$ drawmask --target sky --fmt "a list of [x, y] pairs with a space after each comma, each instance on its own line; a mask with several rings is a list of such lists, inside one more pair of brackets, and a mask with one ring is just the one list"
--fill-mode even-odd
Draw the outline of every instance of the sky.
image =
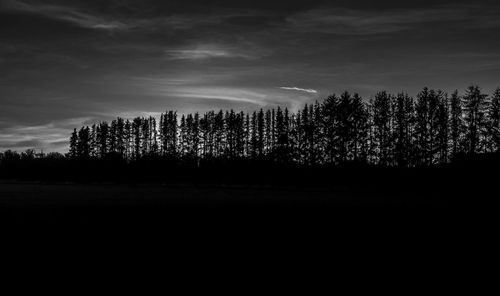
[[8, 149], [21, 150], [32, 148], [63, 152], [67, 151], [68, 139], [73, 128], [116, 117], [155, 116], [166, 110], [176, 110], [180, 113], [218, 109], [231, 109], [249, 111], [280, 105], [295, 110], [305, 104], [345, 90], [358, 93], [367, 100], [381, 89], [395, 93], [405, 91], [414, 96], [424, 86], [448, 91], [463, 90], [470, 84], [479, 84], [485, 92], [491, 93], [500, 83], [500, 2], [496, 0], [452, 1], [443, 0], [425, 1], [329, 1], [309, 0], [305, 1], [169, 0], [103, 0], [99, 1], [79, 0], [44, 1], [40, 0], [0, 0], [0, 151]]

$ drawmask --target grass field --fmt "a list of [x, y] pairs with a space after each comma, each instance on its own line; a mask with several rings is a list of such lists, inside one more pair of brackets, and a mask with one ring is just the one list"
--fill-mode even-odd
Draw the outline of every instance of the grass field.
[[346, 207], [413, 207], [446, 208], [450, 205], [446, 199], [432, 193], [424, 195], [409, 191], [405, 192], [391, 193], [374, 192], [364, 188], [329, 188], [252, 186], [194, 185], [164, 185], [150, 184], [130, 185], [108, 184], [74, 184], [70, 183], [60, 184], [3, 182], [0, 185], [0, 206], [7, 207], [40, 206], [62, 206], [66, 207], [83, 206], [164, 206], [168, 207], [183, 206], [199, 206], [216, 207], [220, 206], [261, 207], [271, 206], [284, 207], [321, 206]]
[[216, 266], [222, 257], [231, 263], [233, 257], [244, 258], [249, 262], [270, 262], [279, 258], [284, 263], [293, 265], [297, 256], [325, 260], [324, 253], [337, 258], [343, 258], [343, 253], [332, 253], [332, 249], [340, 247], [349, 253], [377, 255], [377, 248], [392, 253], [394, 248], [403, 253], [409, 246], [423, 250], [445, 240], [451, 229], [465, 229], [457, 221], [452, 204], [438, 195], [423, 195], [409, 192], [396, 194], [375, 193], [365, 188], [349, 189], [276, 187], [171, 185], [61, 184], [2, 182], [0, 186], [0, 218], [3, 241], [9, 244], [15, 242], [26, 255], [43, 247], [49, 253], [79, 255], [91, 252], [106, 256], [113, 254], [121, 262], [132, 255], [142, 257], [154, 251], [182, 261], [186, 258], [210, 258]]
[[437, 195], [423, 195], [410, 192], [396, 193], [371, 192], [364, 188], [350, 189], [275, 187], [241, 186], [150, 185], [146, 184], [136, 185], [101, 184], [54, 184], [3, 182], [0, 186], [0, 207], [4, 213], [3, 218], [11, 218], [9, 222], [42, 221], [53, 223], [70, 220], [80, 223], [90, 223], [95, 220], [130, 222], [137, 218], [145, 220], [161, 220], [177, 216], [199, 215], [191, 218], [210, 217], [214, 213], [213, 219], [223, 216], [239, 219], [246, 216], [261, 215], [265, 217], [292, 215], [299, 219], [301, 215], [318, 218], [317, 214], [322, 217], [349, 212], [355, 215], [359, 213], [374, 215], [378, 213], [393, 214], [416, 212], [447, 212], [450, 206], [449, 202]]

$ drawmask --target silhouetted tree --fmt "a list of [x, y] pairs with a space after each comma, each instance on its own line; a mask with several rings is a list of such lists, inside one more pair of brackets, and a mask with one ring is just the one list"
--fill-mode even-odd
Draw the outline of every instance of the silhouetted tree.
[[90, 157], [90, 134], [89, 127], [87, 126], [81, 128], [78, 133], [77, 150], [77, 154], [79, 158], [86, 159]]
[[97, 141], [98, 148], [99, 152], [99, 157], [104, 157], [108, 152], [109, 132], [109, 127], [107, 122], [101, 122], [97, 127], [96, 131], [97, 137], [96, 141]]
[[99, 155], [98, 145], [97, 136], [97, 126], [95, 123], [91, 126], [90, 133], [90, 156], [94, 158], [97, 158]]
[[265, 153], [268, 156], [272, 154], [273, 147], [272, 136], [272, 114], [270, 109], [267, 109], [265, 113], [265, 126], [264, 131], [265, 137], [264, 141]]
[[465, 138], [468, 153], [476, 153], [481, 151], [482, 137], [481, 137], [484, 133], [486, 125], [485, 117], [487, 108], [487, 95], [482, 93], [478, 86], [469, 86], [466, 91], [465, 95], [463, 97], [463, 105], [465, 116], [466, 131]]
[[118, 149], [117, 150], [118, 139], [117, 122], [116, 118], [115, 120], [112, 120], [110, 125], [109, 132], [108, 142], [109, 152], [112, 153], [116, 153]]
[[296, 114], [292, 114], [290, 119], [289, 136], [289, 157], [293, 163], [301, 163], [301, 156], [300, 149], [301, 137], [300, 128], [301, 124], [301, 120], [300, 111]]
[[351, 95], [346, 91], [341, 95], [339, 100], [337, 113], [338, 119], [337, 131], [338, 137], [338, 142], [339, 160], [341, 163], [347, 161], [349, 158], [349, 148], [352, 136], [352, 118], [351, 99]]
[[141, 134], [140, 140], [142, 149], [141, 152], [142, 155], [146, 155], [149, 154], [151, 146], [149, 145], [151, 144], [150, 139], [150, 133], [151, 135], [149, 119], [147, 118], [141, 118], [141, 124], [140, 128]]
[[132, 125], [128, 119], [127, 119], [124, 124], [124, 136], [123, 140], [124, 144], [124, 156], [127, 160], [131, 158], [133, 153], [132, 150]]
[[414, 157], [417, 165], [428, 165], [429, 156], [430, 136], [430, 120], [429, 116], [430, 112], [430, 92], [427, 87], [417, 94], [417, 101], [415, 107], [415, 142], [416, 146], [415, 153]]
[[213, 125], [215, 137], [214, 141], [215, 147], [215, 157], [222, 157], [225, 150], [225, 129], [224, 114], [222, 110], [221, 110], [215, 115], [214, 120], [214, 127]]
[[201, 147], [202, 145], [201, 151], [203, 158], [207, 158], [212, 157], [213, 146], [212, 139], [213, 141], [212, 124], [213, 112], [209, 112], [204, 114], [200, 121]]
[[406, 144], [407, 137], [406, 133], [408, 129], [407, 128], [408, 123], [409, 125], [408, 114], [406, 112], [405, 104], [407, 95], [399, 92], [395, 99], [393, 117], [394, 115], [394, 134], [393, 138], [395, 142], [395, 157], [397, 165], [403, 167], [407, 166], [408, 162], [407, 156], [408, 154], [407, 152], [409, 148]]
[[491, 103], [488, 112], [488, 124], [489, 144], [488, 146], [490, 151], [499, 151], [500, 147], [500, 88], [498, 88], [493, 92]]
[[[326, 156], [329, 163], [335, 163], [340, 152], [339, 145], [339, 127], [338, 129], [339, 122], [338, 113], [339, 105], [339, 98], [334, 94], [327, 97], [322, 106], [323, 119], [322, 123], [323, 123], [325, 135], [324, 144]], [[302, 118], [305, 122], [309, 120], [309, 116], [307, 106], [305, 107], [302, 113]]]
[[126, 146], [125, 141], [125, 122], [123, 118], [118, 117], [115, 124], [116, 125], [115, 129], [116, 129], [115, 135], [116, 141], [116, 151], [122, 158], [125, 157]]
[[460, 96], [458, 94], [458, 90], [452, 93], [450, 100], [450, 129], [451, 151], [452, 155], [455, 156], [461, 151], [462, 143], [462, 137], [464, 130], [463, 115], [462, 108], [462, 104]]
[[262, 109], [249, 113], [219, 110], [206, 112], [201, 116], [197, 113], [183, 114], [178, 122], [176, 111], [167, 111], [160, 115], [158, 125], [155, 117], [137, 117], [130, 121], [118, 117], [109, 124], [105, 121], [74, 130], [70, 137], [69, 158], [103, 158], [112, 153], [130, 162], [138, 160], [142, 157], [164, 157], [179, 164], [203, 165], [207, 163], [230, 163], [238, 159], [247, 159], [249, 163], [274, 162], [282, 164], [288, 162], [310, 166], [342, 163], [352, 161], [400, 167], [427, 166], [445, 163], [462, 151], [473, 153], [496, 151], [500, 149], [500, 89], [495, 90], [490, 104], [477, 86], [470, 86], [462, 99], [456, 90], [450, 97], [442, 91], [425, 88], [417, 94], [416, 100], [404, 93], [394, 96], [384, 91], [379, 92], [367, 105], [357, 93], [352, 95], [347, 91], [338, 96], [334, 94], [328, 97], [321, 103], [307, 104], [295, 112], [289, 112], [288, 108]]
[[238, 158], [243, 158], [245, 154], [245, 142], [246, 134], [244, 122], [245, 120], [245, 114], [241, 111], [236, 117], [235, 127], [236, 139], [236, 154]]
[[251, 118], [251, 157], [252, 159], [256, 159], [258, 154], [258, 148], [259, 144], [258, 135], [258, 127], [257, 116], [257, 112], [253, 111]]
[[352, 117], [352, 121], [351, 125], [352, 131], [352, 140], [350, 148], [352, 155], [352, 159], [356, 161], [366, 161], [368, 152], [367, 146], [368, 136], [368, 118], [369, 116], [368, 111], [360, 96], [355, 93], [351, 101]]
[[137, 160], [141, 157], [141, 133], [142, 119], [139, 117], [135, 117], [137, 118], [134, 118], [131, 125], [132, 129], [133, 145], [133, 158]]
[[391, 144], [391, 96], [384, 91], [376, 94], [375, 98], [371, 104], [373, 113], [374, 135], [374, 139], [377, 150], [378, 160], [381, 165], [388, 165], [390, 161]]
[[173, 111], [167, 111], [163, 116], [163, 120], [160, 126], [160, 135], [161, 149], [164, 155], [171, 157], [175, 157], [177, 153], [177, 113]]
[[276, 136], [277, 138], [275, 151], [276, 155], [276, 160], [282, 163], [287, 160], [288, 136], [287, 131], [288, 129], [287, 124], [287, 120], [284, 113], [279, 106], [276, 111]]
[[181, 116], [179, 128], [179, 153], [183, 156], [184, 156], [188, 153], [189, 149], [189, 137], [188, 133], [189, 133], [185, 115], [181, 115]]
[[447, 163], [449, 156], [449, 103], [448, 98], [446, 94], [442, 94], [439, 100], [436, 115], [437, 116], [436, 123], [438, 131], [437, 132], [437, 145], [436, 149], [438, 154], [438, 159], [439, 163]]
[[75, 158], [78, 156], [77, 148], [78, 138], [78, 134], [76, 128], [75, 128], [72, 133], [70, 138], [69, 157], [74, 159]]
[[264, 134], [264, 114], [263, 109], [260, 109], [257, 115], [257, 153], [259, 157], [262, 157], [264, 154], [265, 141]]
[[245, 155], [246, 157], [250, 157], [251, 155], [251, 123], [249, 114], [247, 113], [245, 117], [245, 126], [244, 130], [245, 136]]
[[200, 124], [200, 121], [199, 114], [200, 113], [196, 112], [193, 117], [192, 128], [191, 127], [192, 145], [192, 153], [195, 158], [199, 158], [200, 132], [199, 128]]

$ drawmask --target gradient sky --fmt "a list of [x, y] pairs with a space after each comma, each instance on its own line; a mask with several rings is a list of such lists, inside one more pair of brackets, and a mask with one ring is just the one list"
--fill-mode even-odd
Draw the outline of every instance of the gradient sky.
[[0, 0], [0, 150], [36, 148], [48, 151], [67, 151], [67, 139], [73, 128], [118, 116], [129, 118], [142, 115], [155, 115], [169, 108], [183, 112], [227, 108], [249, 111], [279, 104], [294, 109], [304, 104], [344, 90], [358, 92], [367, 99], [382, 88], [395, 93], [404, 90], [414, 95], [424, 86], [452, 91], [476, 82], [489, 94], [500, 82], [500, 1], [315, 1], [235, 1], [149, 0], [141, 1], [121, 0], [66, 0], [56, 1]]

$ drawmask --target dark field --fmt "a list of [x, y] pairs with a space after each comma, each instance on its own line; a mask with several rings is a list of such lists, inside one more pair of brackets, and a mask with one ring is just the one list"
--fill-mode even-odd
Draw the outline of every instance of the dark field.
[[63, 226], [71, 223], [76, 225], [113, 224], [117, 225], [126, 224], [151, 224], [156, 225], [185, 222], [189, 224], [198, 222], [207, 223], [225, 223], [242, 222], [248, 225], [259, 225], [264, 222], [286, 222], [298, 225], [303, 217], [306, 224], [316, 221], [323, 225], [344, 216], [349, 219], [373, 217], [402, 216], [418, 214], [417, 216], [449, 214], [453, 205], [446, 197], [437, 193], [425, 195], [409, 191], [401, 193], [370, 192], [367, 188], [325, 188], [242, 186], [151, 185], [85, 184], [55, 184], [2, 182], [0, 186], [0, 206], [3, 219], [9, 224], [46, 223], [57, 226]]
[[[439, 256], [452, 237], [463, 233], [472, 227], [467, 221], [472, 217], [464, 215], [442, 194], [395, 193], [374, 192], [366, 188], [312, 188], [296, 187], [160, 185], [74, 184], [11, 183], [3, 181], [0, 185], [0, 213], [4, 242], [15, 245], [15, 250], [43, 259], [45, 250], [51, 254], [68, 254], [82, 258], [96, 254], [100, 258], [110, 256], [125, 265], [131, 257], [148, 257], [155, 262], [161, 254], [187, 268], [183, 261], [210, 262], [210, 266], [217, 266], [221, 261], [243, 267], [242, 263], [234, 262], [232, 258], [238, 258], [251, 265], [278, 261], [282, 267], [296, 265], [299, 259], [320, 264], [324, 260], [351, 260], [345, 254], [361, 258], [367, 257], [387, 260], [379, 254], [396, 253], [414, 256], [424, 251]], [[333, 251], [340, 248], [345, 251]]]
[[66, 184], [1, 182], [0, 185], [1, 207], [20, 207], [29, 206], [46, 207], [59, 206], [66, 207], [89, 206], [149, 206], [172, 207], [180, 206], [209, 207], [231, 206], [238, 207], [255, 206], [259, 207], [272, 206], [285, 207], [318, 206], [351, 207], [412, 207], [447, 208], [450, 202], [435, 193], [426, 195], [415, 193], [410, 191], [396, 194], [392, 193], [370, 192], [362, 187], [355, 190], [344, 188], [333, 189], [329, 188], [279, 187], [264, 186], [184, 185], [164, 185], [150, 184], [130, 185], [108, 184]]

